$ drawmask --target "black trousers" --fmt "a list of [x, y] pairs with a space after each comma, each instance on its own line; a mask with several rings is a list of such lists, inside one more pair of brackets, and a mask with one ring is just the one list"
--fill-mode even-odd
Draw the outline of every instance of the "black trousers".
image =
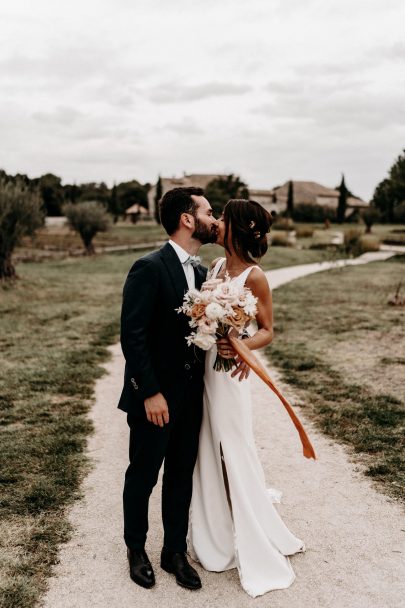
[[157, 481], [160, 469], [164, 460], [164, 470], [162, 492], [162, 516], [164, 531], [164, 548], [174, 552], [186, 552], [186, 540], [188, 529], [189, 511], [192, 492], [192, 476], [197, 456], [199, 435], [202, 415], [202, 387], [199, 381], [199, 387], [190, 388], [183, 402], [171, 408], [169, 404], [170, 422], [162, 428], [140, 418], [128, 415], [128, 422], [130, 429], [129, 457], [130, 463], [126, 472], [123, 496], [124, 516], [124, 537], [126, 545], [132, 549], [139, 549], [145, 546], [148, 529], [148, 513], [149, 497]]

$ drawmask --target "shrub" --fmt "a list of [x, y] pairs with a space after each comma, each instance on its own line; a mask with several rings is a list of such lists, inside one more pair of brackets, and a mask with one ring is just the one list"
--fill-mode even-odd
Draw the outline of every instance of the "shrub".
[[360, 255], [367, 252], [378, 251], [380, 248], [380, 241], [376, 237], [369, 235], [362, 235], [360, 230], [356, 229], [352, 229], [345, 232], [344, 237], [344, 247], [346, 252], [355, 256]]
[[297, 238], [312, 238], [314, 233], [314, 228], [313, 228], [309, 226], [297, 226], [296, 229], [296, 234]]
[[274, 233], [272, 234], [271, 235], [271, 245], [275, 246], [279, 246], [286, 247], [292, 246], [292, 244], [288, 237], [288, 234]]
[[12, 262], [12, 255], [15, 248], [21, 241], [22, 237], [27, 236], [32, 236], [38, 228], [44, 224], [44, 213], [41, 200], [38, 192], [31, 189], [21, 180], [17, 179], [13, 181], [8, 181], [3, 178], [0, 182], [0, 280], [6, 280], [15, 278], [16, 274], [14, 266]]
[[294, 221], [299, 222], [309, 222], [322, 223], [327, 219], [330, 221], [336, 221], [336, 210], [332, 208], [312, 203], [299, 203], [294, 206], [293, 214], [292, 217]]
[[89, 201], [75, 204], [70, 203], [64, 206], [63, 210], [69, 225], [72, 229], [79, 233], [85, 247], [85, 253], [91, 255], [95, 253], [94, 247], [92, 242], [95, 235], [99, 232], [104, 232], [108, 230], [111, 223], [110, 217], [103, 205], [95, 201]]
[[290, 218], [286, 217], [277, 216], [275, 221], [272, 225], [272, 230], [289, 231], [291, 231], [295, 229], [294, 223], [293, 222]]
[[378, 238], [374, 236], [370, 235], [362, 235], [359, 239], [359, 248], [360, 254], [364, 253], [369, 252], [379, 251], [380, 247], [380, 242]]
[[360, 250], [359, 245], [359, 240], [361, 235], [361, 231], [357, 229], [350, 229], [344, 233], [344, 244], [343, 244], [345, 252], [352, 255], [359, 255]]
[[370, 207], [361, 211], [361, 217], [363, 221], [366, 226], [366, 234], [371, 233], [371, 229], [374, 223], [376, 223], [380, 218], [380, 213], [377, 208], [372, 207]]

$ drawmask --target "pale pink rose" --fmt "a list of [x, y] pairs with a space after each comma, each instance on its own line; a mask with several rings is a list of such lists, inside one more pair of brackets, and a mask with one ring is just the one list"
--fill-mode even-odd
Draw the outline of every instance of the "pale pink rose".
[[193, 342], [195, 345], [203, 350], [209, 350], [216, 342], [216, 338], [214, 335], [206, 334], [195, 334], [197, 335], [193, 338]]
[[208, 334], [215, 335], [217, 327], [217, 323], [204, 319], [206, 320], [202, 319], [198, 322], [198, 332], [202, 334]]
[[222, 279], [209, 279], [202, 284], [201, 289], [202, 290], [207, 290], [211, 291], [215, 289], [217, 286], [223, 282]]

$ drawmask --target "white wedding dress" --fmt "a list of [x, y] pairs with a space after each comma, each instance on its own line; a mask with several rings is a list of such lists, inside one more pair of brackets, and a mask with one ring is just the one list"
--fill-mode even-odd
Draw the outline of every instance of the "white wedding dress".
[[[281, 493], [266, 488], [263, 470], [257, 454], [252, 426], [250, 379], [240, 381], [236, 378], [231, 378], [231, 372], [216, 372], [213, 367], [217, 352], [215, 346], [206, 354], [205, 375], [204, 406], [198, 457], [193, 478], [193, 490], [188, 541], [190, 555], [209, 571], [222, 571], [237, 567], [243, 589], [253, 598], [271, 590], [287, 588], [294, 580], [295, 576], [287, 556], [304, 550], [304, 544], [290, 532], [272, 504], [279, 501]], [[252, 266], [232, 280], [243, 286]], [[225, 259], [221, 258], [214, 267], [212, 277], [217, 275]]]

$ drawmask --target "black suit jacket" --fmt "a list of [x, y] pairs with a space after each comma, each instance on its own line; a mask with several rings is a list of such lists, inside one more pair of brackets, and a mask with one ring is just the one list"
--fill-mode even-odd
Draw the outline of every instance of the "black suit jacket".
[[[129, 273], [124, 286], [121, 320], [121, 343], [126, 362], [124, 384], [118, 407], [131, 414], [145, 416], [144, 405], [145, 399], [159, 392], [165, 396], [169, 406], [169, 410], [182, 402], [191, 384], [202, 392], [204, 368], [205, 352], [193, 346], [187, 346], [186, 337], [192, 332], [185, 314], [174, 311], [182, 304], [184, 295], [188, 287], [182, 264], [172, 246], [167, 242], [161, 249], [142, 257], [135, 262]], [[194, 268], [195, 278], [195, 285], [198, 290], [206, 277], [207, 269], [201, 266]]]

